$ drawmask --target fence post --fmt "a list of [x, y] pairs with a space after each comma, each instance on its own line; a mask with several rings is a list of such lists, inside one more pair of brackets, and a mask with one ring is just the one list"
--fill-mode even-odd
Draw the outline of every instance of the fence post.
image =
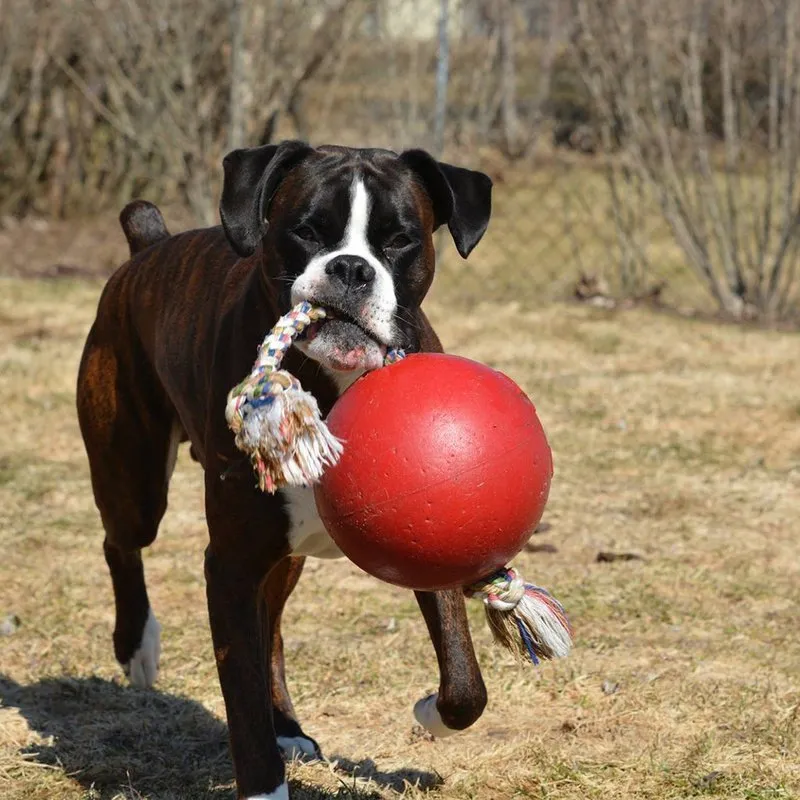
[[[447, 112], [447, 92], [449, 76], [449, 0], [440, 0], [440, 11], [438, 23], [438, 36], [435, 103], [434, 118], [434, 152], [436, 157], [441, 159], [444, 149], [445, 127]], [[440, 263], [446, 244], [445, 229], [441, 227], [434, 237], [435, 260]]]
[[244, 0], [232, 0], [230, 14], [231, 36], [231, 62], [230, 79], [228, 148], [232, 150], [242, 147], [244, 143], [244, 135], [245, 121], [244, 117], [245, 61]]
[[434, 123], [434, 147], [436, 156], [441, 157], [444, 147], [445, 126], [447, 113], [447, 92], [449, 77], [449, 0], [440, 0], [440, 11], [438, 25], [438, 37]]

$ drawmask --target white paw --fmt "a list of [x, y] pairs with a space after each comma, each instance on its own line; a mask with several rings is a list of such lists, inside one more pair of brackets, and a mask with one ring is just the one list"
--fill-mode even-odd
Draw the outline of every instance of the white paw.
[[273, 792], [266, 794], [260, 794], [248, 797], [244, 800], [289, 800], [288, 782], [285, 782]]
[[435, 737], [442, 738], [455, 734], [456, 730], [448, 728], [444, 723], [436, 706], [438, 696], [437, 692], [418, 701], [414, 707], [414, 715], [418, 723], [422, 726]]
[[286, 761], [291, 761], [296, 760], [305, 761], [318, 760], [320, 755], [313, 741], [305, 737], [300, 736], [296, 737], [291, 737], [279, 736], [277, 741]]
[[149, 688], [153, 686], [158, 674], [160, 654], [160, 636], [161, 626], [150, 608], [144, 628], [140, 645], [129, 662], [124, 667], [125, 672], [128, 676], [131, 684], [139, 688]]

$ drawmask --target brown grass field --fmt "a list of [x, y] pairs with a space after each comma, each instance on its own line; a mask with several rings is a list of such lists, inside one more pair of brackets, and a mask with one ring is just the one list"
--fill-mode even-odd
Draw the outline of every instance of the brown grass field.
[[[411, 594], [379, 583], [345, 562], [311, 562], [289, 606], [285, 626], [290, 683], [301, 720], [331, 761], [290, 767], [296, 800], [367, 798], [450, 800], [716, 797], [745, 800], [800, 798], [800, 342], [796, 334], [714, 325], [636, 310], [612, 315], [573, 305], [519, 303], [536, 279], [518, 270], [505, 295], [515, 301], [476, 304], [465, 314], [444, 303], [460, 274], [448, 269], [428, 308], [449, 350], [491, 363], [517, 380], [533, 396], [554, 450], [556, 472], [546, 519], [550, 525], [515, 562], [524, 575], [549, 588], [564, 602], [576, 630], [576, 646], [569, 659], [535, 668], [522, 668], [492, 647], [479, 605], [472, 608], [473, 630], [490, 695], [489, 710], [471, 730], [444, 741], [432, 741], [414, 728], [411, 705], [437, 684], [436, 660]], [[151, 601], [164, 627], [161, 676], [155, 692], [127, 687], [110, 648], [113, 604], [74, 408], [75, 368], [102, 284], [95, 278], [30, 279], [19, 267], [0, 279], [0, 613], [20, 616], [19, 631], [0, 638], [0, 797], [4, 800], [196, 800], [233, 797], [223, 709], [210, 646], [202, 572], [205, 538], [200, 471], [182, 451], [160, 537], [146, 555]], [[109, 225], [107, 242], [87, 234], [86, 249], [100, 272], [122, 251], [122, 235]], [[42, 246], [43, 232], [2, 253], [22, 264]], [[637, 554], [636, 560], [596, 561], [600, 551]]]

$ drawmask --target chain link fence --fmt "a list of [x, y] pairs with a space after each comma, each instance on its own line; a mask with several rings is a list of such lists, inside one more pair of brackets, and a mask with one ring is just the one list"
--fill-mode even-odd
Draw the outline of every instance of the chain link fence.
[[[781, 261], [778, 283], [796, 261], [794, 222], [789, 218], [771, 239], [776, 209], [758, 206], [769, 230], [758, 241], [761, 261], [744, 270], [730, 243], [748, 208], [731, 205], [732, 182], [717, 190], [717, 176], [759, 171], [759, 146], [766, 164], [792, 177], [764, 188], [762, 202], [796, 208], [795, 169], [800, 151], [779, 135], [800, 106], [800, 74], [794, 37], [800, 23], [800, 0], [764, 0], [764, 12], [754, 16], [747, 0], [660, 3], [651, 0], [168, 0], [0, 0], [0, 213], [60, 216], [102, 208], [115, 210], [134, 196], [184, 205], [198, 224], [214, 224], [223, 156], [231, 147], [293, 137], [358, 146], [423, 147], [452, 162], [485, 170], [495, 181], [495, 211], [488, 235], [466, 266], [442, 239], [439, 295], [466, 307], [485, 300], [531, 304], [575, 293], [642, 295], [669, 284], [672, 301], [698, 303], [703, 289], [723, 307], [766, 306], [770, 259]], [[744, 110], [769, 119], [746, 128]], [[734, 70], [727, 76], [708, 65]], [[705, 186], [695, 180], [705, 167]]]

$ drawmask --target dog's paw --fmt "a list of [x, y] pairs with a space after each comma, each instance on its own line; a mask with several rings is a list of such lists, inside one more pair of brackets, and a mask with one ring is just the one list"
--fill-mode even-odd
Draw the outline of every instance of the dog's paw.
[[305, 736], [278, 736], [278, 744], [286, 761], [300, 760], [301, 761], [313, 761], [322, 760], [322, 755], [319, 747], [315, 741]]
[[289, 800], [288, 782], [285, 782], [273, 792], [266, 794], [260, 794], [247, 797], [245, 800]]
[[443, 721], [436, 705], [438, 698], [438, 693], [434, 693], [418, 701], [414, 707], [414, 716], [418, 723], [436, 738], [443, 738], [457, 733], [457, 731], [447, 727]]
[[139, 688], [151, 688], [155, 682], [158, 674], [160, 655], [160, 636], [161, 626], [155, 617], [151, 609], [149, 609], [147, 619], [143, 630], [141, 642], [130, 661], [122, 667], [132, 685]]

